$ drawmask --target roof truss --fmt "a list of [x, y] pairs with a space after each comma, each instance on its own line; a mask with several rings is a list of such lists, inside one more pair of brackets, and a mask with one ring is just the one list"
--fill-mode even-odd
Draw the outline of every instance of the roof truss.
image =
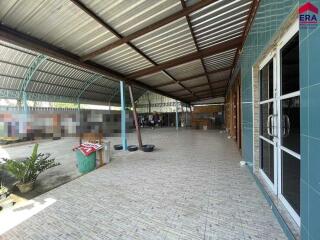
[[239, 47], [241, 43], [241, 38], [236, 38], [231, 40], [230, 40], [213, 46], [200, 51], [189, 54], [172, 60], [167, 61], [162, 63], [157, 66], [147, 68], [137, 71], [133, 73], [128, 76], [130, 78], [136, 78], [151, 74], [170, 68], [186, 63], [191, 61], [209, 56], [216, 54], [235, 48]]
[[189, 7], [185, 8], [180, 11], [169, 16], [141, 29], [124, 37], [120, 37], [120, 39], [108, 45], [97, 50], [82, 57], [82, 61], [86, 61], [91, 59], [101, 54], [130, 41], [148, 33], [181, 18], [190, 14], [191, 13], [196, 11], [216, 1], [217, 0], [203, 0]]

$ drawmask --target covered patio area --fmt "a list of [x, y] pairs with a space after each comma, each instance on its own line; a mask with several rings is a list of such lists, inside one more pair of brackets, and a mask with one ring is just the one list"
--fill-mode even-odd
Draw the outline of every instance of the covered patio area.
[[[151, 154], [138, 151], [133, 153], [121, 151], [115, 152], [111, 163], [77, 179], [35, 198], [21, 206], [16, 206], [11, 213], [14, 219], [28, 215], [22, 223], [7, 231], [0, 238], [4, 240], [29, 239], [138, 239], [220, 239], [286, 239], [286, 238], [270, 207], [260, 191], [247, 167], [239, 164], [241, 157], [234, 141], [221, 131], [176, 130], [168, 129], [145, 129], [142, 133], [146, 142], [154, 143], [158, 148]], [[3, 215], [0, 221], [0, 227], [8, 225], [9, 220]], [[130, 141], [135, 141], [134, 132], [128, 136]], [[117, 137], [111, 140], [117, 143]]]

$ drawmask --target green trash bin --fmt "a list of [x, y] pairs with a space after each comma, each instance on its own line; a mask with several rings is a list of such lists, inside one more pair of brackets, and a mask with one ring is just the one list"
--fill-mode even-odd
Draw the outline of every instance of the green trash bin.
[[85, 156], [81, 151], [77, 149], [76, 152], [77, 166], [80, 173], [87, 173], [95, 169], [96, 167], [96, 152], [93, 153], [88, 156]]

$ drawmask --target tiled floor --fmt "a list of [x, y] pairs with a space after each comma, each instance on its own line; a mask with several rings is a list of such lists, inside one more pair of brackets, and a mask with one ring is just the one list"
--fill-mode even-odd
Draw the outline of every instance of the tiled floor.
[[[278, 223], [247, 169], [239, 165], [240, 155], [233, 141], [227, 138], [225, 134], [217, 131], [185, 130], [177, 132], [172, 129], [158, 129], [143, 131], [143, 139], [145, 143], [153, 143], [158, 147], [154, 153], [134, 152], [136, 153], [116, 152], [112, 163], [106, 167], [97, 170], [36, 198], [33, 204], [44, 205], [43, 210], [9, 231], [2, 236], [1, 240], [30, 239], [58, 240], [77, 239], [149, 239], [153, 240], [160, 239], [215, 239], [219, 240], [228, 239], [286, 239]], [[128, 139], [134, 141], [134, 134]]]

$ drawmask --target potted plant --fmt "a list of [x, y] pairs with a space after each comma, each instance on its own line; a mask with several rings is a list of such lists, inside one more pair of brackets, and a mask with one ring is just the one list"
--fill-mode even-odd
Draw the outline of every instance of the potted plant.
[[50, 158], [51, 154], [38, 153], [38, 144], [35, 144], [33, 151], [30, 157], [23, 161], [17, 161], [8, 159], [4, 159], [6, 163], [5, 166], [7, 171], [12, 175], [18, 180], [17, 186], [21, 193], [25, 193], [30, 191], [33, 189], [34, 183], [39, 175], [46, 170], [56, 166], [60, 165], [60, 163], [56, 163], [54, 158]]

